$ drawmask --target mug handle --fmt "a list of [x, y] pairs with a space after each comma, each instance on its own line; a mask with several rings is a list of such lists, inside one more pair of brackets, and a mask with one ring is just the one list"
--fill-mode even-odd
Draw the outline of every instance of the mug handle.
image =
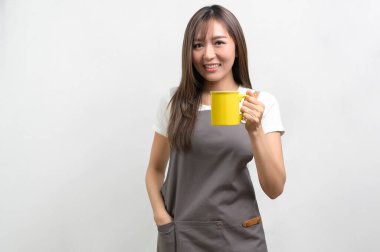
[[245, 99], [248, 95], [240, 93], [239, 94], [239, 102], [243, 99]]
[[[239, 103], [244, 99], [249, 96], [245, 94], [241, 94], [240, 92], [239, 97]], [[246, 122], [247, 121], [243, 120], [243, 117], [241, 112], [239, 108], [240, 119], [241, 123], [245, 124]]]

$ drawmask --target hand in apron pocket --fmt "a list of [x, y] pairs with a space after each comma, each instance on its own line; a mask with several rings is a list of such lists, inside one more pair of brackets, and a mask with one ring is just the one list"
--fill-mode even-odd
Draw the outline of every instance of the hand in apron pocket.
[[157, 247], [157, 252], [175, 252], [175, 229], [174, 222], [170, 222], [170, 223], [162, 225], [157, 225], [158, 234]]

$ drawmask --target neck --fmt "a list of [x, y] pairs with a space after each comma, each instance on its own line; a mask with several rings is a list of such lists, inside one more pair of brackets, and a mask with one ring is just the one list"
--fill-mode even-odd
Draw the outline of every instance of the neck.
[[207, 92], [214, 91], [237, 91], [239, 87], [239, 85], [233, 81], [231, 82], [205, 82], [203, 89], [203, 91]]

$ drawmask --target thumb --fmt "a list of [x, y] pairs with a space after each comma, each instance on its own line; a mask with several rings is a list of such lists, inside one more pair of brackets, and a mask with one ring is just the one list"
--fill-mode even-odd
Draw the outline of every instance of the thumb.
[[260, 91], [248, 89], [246, 93], [247, 95], [252, 96], [256, 98], [259, 96]]

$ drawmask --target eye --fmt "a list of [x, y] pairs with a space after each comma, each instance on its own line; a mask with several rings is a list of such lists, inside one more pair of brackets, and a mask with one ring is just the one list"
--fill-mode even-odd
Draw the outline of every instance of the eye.
[[214, 43], [219, 46], [220, 45], [225, 44], [225, 42], [220, 40], [218, 40]]
[[194, 43], [193, 45], [193, 49], [198, 49], [202, 47], [202, 44], [200, 43]]

